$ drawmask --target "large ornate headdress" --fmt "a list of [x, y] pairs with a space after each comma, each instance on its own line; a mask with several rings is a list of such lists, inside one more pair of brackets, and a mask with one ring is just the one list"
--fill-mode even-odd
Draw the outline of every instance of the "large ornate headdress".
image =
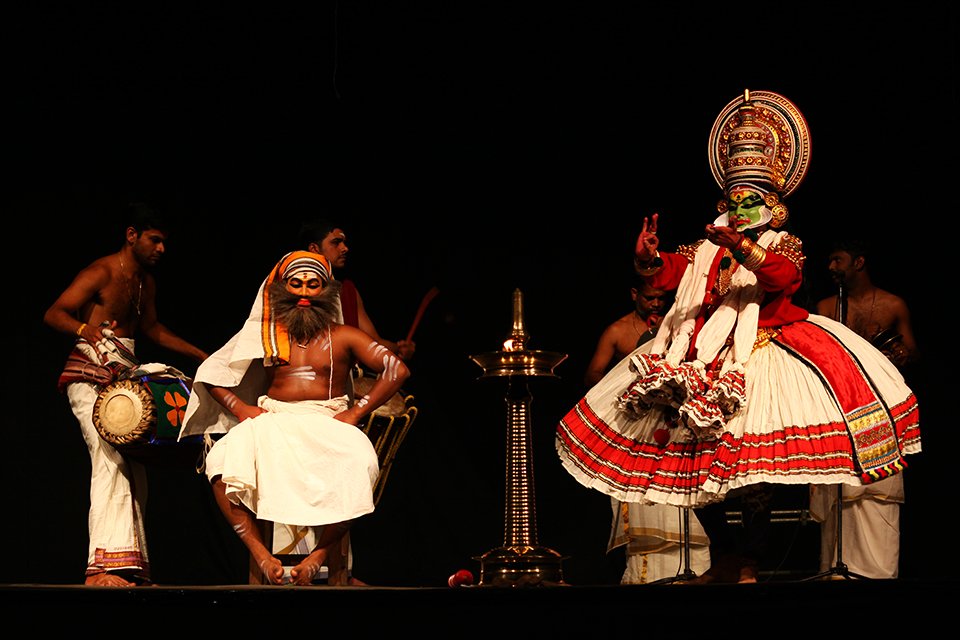
[[[771, 227], [778, 228], [786, 222], [789, 213], [781, 200], [792, 193], [804, 178], [809, 167], [810, 151], [810, 137], [806, 121], [794, 104], [779, 94], [767, 91], [754, 91], [745, 90], [744, 94], [729, 102], [720, 113], [711, 130], [708, 149], [711, 171], [719, 186], [727, 193], [734, 187], [748, 185], [763, 192], [766, 205], [772, 212]], [[726, 199], [717, 205], [721, 214], [726, 212]]]

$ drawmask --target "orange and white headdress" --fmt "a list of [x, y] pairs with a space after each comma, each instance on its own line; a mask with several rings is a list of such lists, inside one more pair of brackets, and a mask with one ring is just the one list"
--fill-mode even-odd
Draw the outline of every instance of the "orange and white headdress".
[[264, 364], [284, 364], [289, 361], [290, 351], [290, 341], [285, 327], [277, 324], [270, 298], [270, 285], [276, 282], [280, 282], [296, 277], [306, 280], [312, 277], [319, 277], [325, 288], [331, 278], [331, 270], [327, 258], [323, 255], [307, 251], [293, 251], [283, 256], [267, 277], [262, 294], [262, 317], [261, 334], [264, 351]]

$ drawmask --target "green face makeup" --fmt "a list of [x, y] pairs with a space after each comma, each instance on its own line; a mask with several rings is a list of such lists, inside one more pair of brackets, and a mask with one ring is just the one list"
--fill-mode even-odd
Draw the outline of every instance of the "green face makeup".
[[728, 198], [728, 216], [729, 226], [739, 231], [761, 220], [761, 208], [765, 205], [763, 196], [753, 191], [738, 191], [731, 192]]

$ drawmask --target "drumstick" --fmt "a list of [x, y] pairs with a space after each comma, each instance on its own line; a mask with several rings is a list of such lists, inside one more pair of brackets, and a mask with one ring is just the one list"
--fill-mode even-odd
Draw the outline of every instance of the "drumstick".
[[421, 302], [414, 320], [406, 337], [406, 341], [411, 341], [426, 308], [432, 300], [439, 293], [439, 289], [435, 286], [427, 292]]

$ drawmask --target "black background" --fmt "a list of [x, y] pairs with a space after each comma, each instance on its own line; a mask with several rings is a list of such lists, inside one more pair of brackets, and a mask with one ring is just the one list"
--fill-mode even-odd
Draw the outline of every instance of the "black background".
[[[119, 248], [123, 236], [112, 215], [132, 198], [159, 201], [175, 215], [176, 225], [158, 273], [160, 319], [174, 331], [212, 353], [241, 326], [262, 278], [293, 243], [300, 220], [325, 213], [342, 218], [352, 252], [341, 277], [353, 277], [381, 334], [394, 340], [407, 333], [422, 297], [434, 285], [440, 290], [414, 336], [418, 346], [407, 389], [420, 413], [398, 455], [382, 502], [353, 531], [356, 576], [379, 586], [441, 585], [458, 567], [477, 569], [476, 556], [504, 543], [505, 383], [485, 378], [468, 356], [497, 350], [510, 331], [513, 290], [522, 290], [531, 348], [568, 354], [555, 377], [531, 380], [538, 542], [565, 554], [565, 577], [573, 584], [617, 583], [623, 555], [605, 553], [611, 514], [607, 497], [579, 486], [560, 466], [553, 448], [553, 427], [585, 391], [580, 380], [601, 330], [631, 308], [628, 290], [633, 244], [644, 216], [658, 211], [664, 248], [698, 239], [720, 195], [707, 164], [707, 136], [718, 112], [745, 89], [781, 92], [804, 113], [812, 134], [812, 161], [806, 180], [788, 200], [793, 230], [804, 242], [809, 301], [829, 294], [825, 254], [836, 234], [853, 233], [875, 240], [874, 281], [908, 300], [924, 360], [908, 374], [921, 403], [924, 453], [910, 457], [903, 517], [902, 577], [936, 576], [946, 561], [937, 548], [950, 480], [946, 386], [937, 372], [945, 317], [943, 290], [952, 276], [937, 269], [956, 219], [954, 11], [939, 3], [913, 3], [909, 11], [862, 2], [824, 8], [677, 4], [635, 7], [633, 3], [550, 3], [537, 8], [494, 3], [348, 2], [313, 9], [97, 7], [80, 3], [8, 13], [5, 75], [7, 178], [3, 205], [13, 369], [6, 378], [14, 419], [7, 423], [5, 532], [12, 535], [0, 583], [77, 583], [85, 568], [89, 459], [73, 417], [54, 385], [71, 341], [42, 325], [42, 313], [82, 266]], [[151, 466], [148, 529], [155, 579], [168, 584], [230, 584], [246, 582], [244, 550], [213, 507], [205, 481], [191, 470]], [[142, 340], [137, 348], [142, 359], [196, 369]], [[810, 531], [799, 536], [799, 564], [814, 571]]]

